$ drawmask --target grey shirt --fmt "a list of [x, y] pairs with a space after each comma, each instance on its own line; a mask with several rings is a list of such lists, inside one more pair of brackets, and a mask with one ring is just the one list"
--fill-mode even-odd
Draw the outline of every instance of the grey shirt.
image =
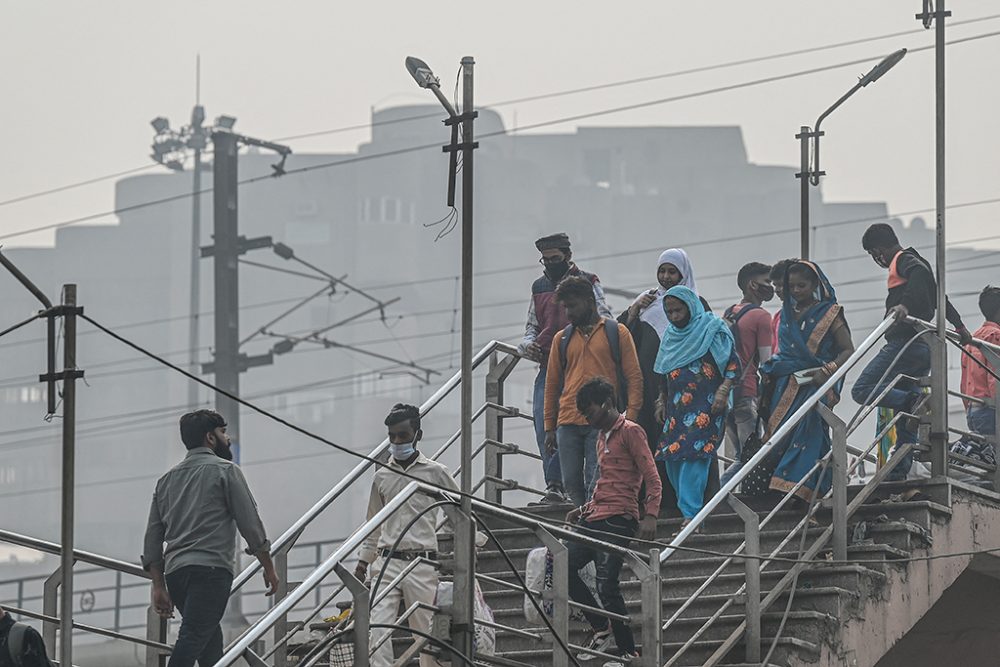
[[235, 545], [237, 529], [249, 545], [245, 553], [255, 555], [268, 551], [270, 547], [256, 504], [241, 470], [235, 463], [219, 458], [209, 447], [200, 447], [188, 451], [186, 458], [158, 480], [152, 500], [144, 542], [142, 564], [147, 571], [152, 565], [165, 561], [164, 572], [169, 573], [185, 566], [196, 565], [225, 568], [236, 575]]

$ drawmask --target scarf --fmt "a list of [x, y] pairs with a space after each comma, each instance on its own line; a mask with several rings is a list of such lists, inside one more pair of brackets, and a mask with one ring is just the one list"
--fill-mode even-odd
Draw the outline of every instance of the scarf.
[[[660, 266], [666, 263], [674, 265], [682, 275], [681, 285], [685, 286], [696, 292], [696, 285], [692, 267], [687, 253], [681, 248], [673, 248], [664, 251], [660, 256], [656, 267], [658, 272]], [[657, 284], [656, 299], [645, 309], [641, 312], [639, 319], [650, 325], [661, 339], [669, 324], [663, 305], [663, 299], [667, 292], [661, 285]], [[638, 298], [644, 296], [640, 294]]]
[[710, 352], [720, 372], [724, 372], [734, 348], [734, 338], [727, 324], [711, 312], [706, 312], [697, 294], [689, 287], [678, 285], [667, 290], [665, 296], [670, 296], [682, 300], [688, 308], [691, 316], [687, 325], [681, 329], [670, 323], [661, 341], [654, 368], [657, 373], [666, 374], [675, 369], [684, 367], [692, 362], [700, 359]]

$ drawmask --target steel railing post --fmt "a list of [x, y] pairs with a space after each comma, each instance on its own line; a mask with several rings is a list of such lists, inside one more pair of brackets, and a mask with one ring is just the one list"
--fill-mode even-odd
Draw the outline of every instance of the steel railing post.
[[[274, 601], [278, 602], [286, 596], [289, 590], [288, 579], [288, 553], [294, 542], [289, 542], [274, 556], [273, 560], [278, 579], [278, 586], [274, 596]], [[288, 615], [282, 615], [276, 621], [273, 628], [275, 647], [273, 655], [274, 667], [285, 667], [287, 663], [287, 644], [282, 641], [287, 632], [288, 624]]]
[[[506, 416], [502, 410], [494, 407], [489, 407], [486, 412], [485, 436], [487, 443], [485, 449], [484, 474], [486, 478], [485, 498], [490, 502], [501, 503], [504, 487], [488, 478], [503, 479], [503, 460], [505, 450], [496, 443], [503, 443], [503, 422]], [[486, 383], [485, 402], [489, 406], [504, 406], [504, 382], [513, 370], [519, 358], [511, 355], [502, 360], [498, 359], [498, 354], [495, 350], [490, 356]]]
[[[43, 587], [43, 614], [50, 617], [58, 617], [58, 591], [61, 580], [61, 567], [55, 570], [45, 581]], [[44, 622], [42, 630], [43, 640], [49, 653], [56, 656], [56, 636], [58, 624], [48, 622]]]
[[[503, 488], [489, 478], [503, 479], [503, 460], [501, 449], [495, 445], [488, 442], [484, 454], [484, 474], [486, 478], [484, 496], [489, 502], [502, 503]], [[498, 357], [495, 352], [490, 355], [488, 374], [486, 378], [485, 403], [497, 405], [502, 404], [503, 398], [503, 383], [498, 374]], [[500, 412], [495, 408], [489, 407], [486, 412], [485, 437], [487, 441], [502, 442], [503, 426]]]
[[353, 603], [352, 613], [354, 636], [354, 646], [353, 667], [369, 667], [370, 661], [369, 655], [370, 647], [370, 592], [367, 586], [355, 577], [353, 573], [346, 568], [339, 562], [333, 569], [352, 595]]
[[[157, 614], [151, 605], [147, 607], [146, 616], [146, 639], [164, 644], [167, 644], [168, 632], [168, 621]], [[145, 651], [145, 659], [144, 663], [145, 667], [163, 667], [166, 663], [167, 656], [162, 649], [150, 646], [146, 646]]]
[[[555, 634], [569, 644], [569, 625], [568, 548], [559, 540], [543, 527], [539, 527], [534, 530], [536, 535], [545, 547], [552, 553], [553, 561], [553, 578], [552, 589], [550, 593], [553, 609], [552, 623]], [[556, 643], [553, 639], [553, 650], [552, 663], [553, 667], [568, 667], [570, 663], [569, 657], [565, 651], [555, 647]]]
[[633, 569], [640, 581], [641, 590], [642, 638], [642, 656], [640, 662], [641, 667], [661, 667], [663, 661], [662, 650], [662, 583], [659, 560], [659, 549], [654, 548], [649, 550], [649, 564], [645, 563], [636, 557], [633, 561]]
[[817, 410], [823, 419], [831, 428], [831, 455], [833, 495], [832, 499], [833, 531], [833, 547], [835, 560], [843, 561], [847, 560], [847, 437], [847, 427], [845, 422], [823, 403], [817, 403]]
[[760, 564], [755, 557], [760, 555], [759, 520], [758, 514], [730, 493], [727, 499], [730, 505], [743, 521], [745, 528], [745, 555], [749, 557], [744, 559], [746, 586], [745, 590], [746, 600], [745, 608], [746, 626], [745, 633], [746, 661], [750, 663], [759, 663], [761, 658], [761, 605]]
[[115, 597], [114, 620], [114, 628], [116, 632], [119, 632], [121, 628], [121, 610], [122, 588], [122, 572], [116, 572], [115, 577]]

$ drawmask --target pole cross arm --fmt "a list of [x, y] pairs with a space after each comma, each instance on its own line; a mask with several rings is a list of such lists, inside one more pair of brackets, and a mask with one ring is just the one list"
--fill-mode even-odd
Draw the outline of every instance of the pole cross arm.
[[[237, 254], [242, 255], [251, 250], [266, 248], [274, 246], [273, 237], [269, 236], [254, 237], [249, 239], [244, 236], [240, 235], [237, 240]], [[212, 257], [215, 253], [215, 245], [211, 246], [205, 246], [201, 248], [201, 254], [202, 258]]]

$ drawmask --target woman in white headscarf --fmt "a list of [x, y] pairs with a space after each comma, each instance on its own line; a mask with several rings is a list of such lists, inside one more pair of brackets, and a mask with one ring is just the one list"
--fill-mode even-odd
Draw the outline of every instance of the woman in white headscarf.
[[[682, 248], [672, 248], [662, 252], [658, 260], [656, 270], [657, 286], [639, 295], [630, 307], [618, 317], [618, 321], [628, 327], [635, 343], [644, 383], [644, 399], [637, 421], [646, 433], [650, 448], [655, 452], [664, 425], [656, 420], [654, 413], [662, 379], [654, 370], [655, 361], [660, 348], [660, 341], [667, 328], [668, 322], [663, 306], [663, 299], [668, 289], [677, 285], [685, 286], [697, 293], [694, 271], [687, 253]], [[666, 476], [666, 472], [658, 464], [663, 484], [663, 492], [661, 505], [668, 515], [679, 515], [676, 495]], [[717, 468], [713, 467], [706, 493], [708, 498], [719, 488]], [[706, 311], [711, 310], [707, 302], [701, 298]]]

